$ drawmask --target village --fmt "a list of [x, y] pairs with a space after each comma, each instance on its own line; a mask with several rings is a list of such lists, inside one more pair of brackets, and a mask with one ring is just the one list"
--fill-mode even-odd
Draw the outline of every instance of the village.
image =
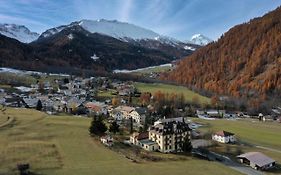
[[[212, 148], [221, 145], [233, 145], [237, 144], [236, 151], [231, 157], [236, 160], [230, 162], [233, 164], [239, 162], [249, 166], [257, 170], [266, 170], [275, 167], [276, 161], [269, 157], [259, 152], [249, 152], [242, 154], [242, 151], [238, 151], [240, 143], [237, 135], [228, 131], [222, 130], [218, 130], [211, 133], [204, 133], [199, 129], [203, 125], [195, 119], [210, 121], [221, 120], [240, 120], [238, 119], [252, 120], [255, 122], [281, 122], [281, 108], [272, 109], [272, 115], [264, 114], [260, 113], [256, 116], [250, 116], [241, 111], [231, 111], [212, 108], [203, 108], [191, 103], [186, 103], [183, 96], [175, 94], [164, 94], [159, 91], [153, 94], [148, 92], [141, 92], [135, 87], [133, 82], [116, 80], [103, 77], [97, 77], [85, 78], [68, 76], [58, 78], [51, 81], [38, 82], [27, 87], [23, 86], [15, 87], [16, 91], [0, 89], [0, 103], [3, 107], [22, 108], [27, 108], [34, 109], [45, 112], [51, 117], [59, 116], [62, 114], [69, 114], [75, 117], [82, 117], [93, 118], [92, 125], [94, 124], [97, 128], [90, 128], [91, 135], [98, 139], [106, 146], [116, 151], [121, 151], [114, 148], [115, 144], [122, 144], [130, 146], [124, 151], [137, 148], [150, 152], [170, 153], [183, 155], [184, 154], [199, 156], [209, 160], [214, 160], [222, 162], [226, 160], [225, 156], [212, 151]], [[129, 159], [137, 161], [132, 155], [124, 155]], [[147, 156], [147, 159], [151, 159], [156, 158]], [[104, 124], [104, 128], [99, 126]]]

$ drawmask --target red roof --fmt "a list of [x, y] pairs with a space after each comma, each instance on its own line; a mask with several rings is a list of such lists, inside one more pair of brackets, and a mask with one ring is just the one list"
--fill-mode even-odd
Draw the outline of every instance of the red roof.
[[213, 135], [217, 135], [223, 137], [231, 136], [235, 135], [235, 134], [225, 131], [219, 131], [217, 132]]
[[136, 137], [137, 137], [137, 140], [141, 140], [146, 139], [149, 137], [149, 133], [147, 132], [141, 132], [143, 133], [139, 133]]

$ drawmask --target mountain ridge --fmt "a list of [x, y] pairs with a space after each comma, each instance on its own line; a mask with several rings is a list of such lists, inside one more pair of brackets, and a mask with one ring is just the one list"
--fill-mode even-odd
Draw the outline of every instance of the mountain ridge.
[[8, 37], [16, 39], [21, 42], [25, 43], [29, 43], [38, 39], [39, 38], [39, 34], [35, 32], [31, 32], [28, 28], [23, 25], [11, 24], [0, 24], [0, 34], [4, 35]]

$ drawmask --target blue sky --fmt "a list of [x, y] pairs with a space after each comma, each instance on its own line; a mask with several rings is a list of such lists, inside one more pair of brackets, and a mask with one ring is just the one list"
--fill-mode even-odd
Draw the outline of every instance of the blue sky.
[[261, 16], [269, 11], [274, 9], [281, 5], [281, 0], [0, 0], [0, 23], [13, 23], [25, 25], [32, 30], [40, 33], [49, 28], [65, 24], [82, 19], [114, 19], [135, 24], [152, 30], [158, 33], [170, 36], [182, 40], [190, 39], [193, 34], [200, 33], [209, 37], [212, 39], [216, 39], [233, 26], [247, 21], [255, 17]]

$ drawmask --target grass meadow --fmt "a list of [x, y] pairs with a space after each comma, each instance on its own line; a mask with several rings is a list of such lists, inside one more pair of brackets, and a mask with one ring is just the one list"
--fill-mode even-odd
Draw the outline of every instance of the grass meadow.
[[154, 93], [158, 91], [161, 91], [165, 93], [174, 93], [179, 94], [183, 93], [184, 97], [185, 97], [186, 101], [191, 102], [194, 97], [198, 97], [199, 102], [202, 104], [206, 103], [210, 103], [210, 99], [188, 89], [188, 88], [181, 86], [172, 85], [155, 83], [138, 83], [138, 82], [134, 84], [137, 89], [141, 92], [149, 92]]
[[90, 174], [124, 175], [129, 174], [147, 175], [186, 174], [186, 173], [195, 175], [208, 174], [225, 175], [223, 174], [234, 175], [240, 174], [218, 163], [198, 159], [193, 157], [189, 157], [183, 161], [169, 161], [155, 162], [147, 161], [140, 163], [134, 163], [126, 158], [125, 156], [109, 149], [90, 137], [89, 138], [88, 129], [91, 120], [87, 118], [76, 117], [72, 116], [49, 116], [45, 114], [34, 110], [24, 109], [13, 109], [9, 108], [4, 114], [0, 112], [0, 117], [14, 116], [15, 120], [11, 124], [0, 129], [0, 174], [16, 174], [15, 166], [19, 163], [29, 163], [31, 167], [32, 172], [43, 174], [74, 175], [81, 174], [85, 175]]

